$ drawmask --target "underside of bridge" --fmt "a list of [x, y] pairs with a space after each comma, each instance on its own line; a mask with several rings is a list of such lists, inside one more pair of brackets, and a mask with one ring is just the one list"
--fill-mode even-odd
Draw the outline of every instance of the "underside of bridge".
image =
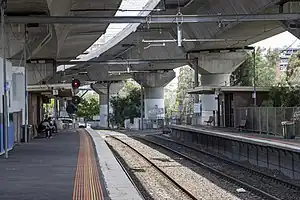
[[[195, 86], [201, 85], [229, 85], [229, 75], [244, 62], [247, 51], [253, 50], [249, 45], [287, 30], [296, 36], [300, 38], [300, 27], [299, 18], [300, 4], [294, 1], [282, 0], [242, 0], [238, 1], [226, 0], [205, 0], [201, 1], [191, 0], [150, 0], [139, 13], [139, 19], [132, 17], [114, 17], [120, 6], [121, 0], [100, 1], [92, 0], [9, 0], [5, 12], [7, 22], [5, 26], [6, 38], [5, 42], [6, 56], [13, 66], [17, 67], [24, 66], [23, 58], [26, 57], [27, 85], [43, 85], [69, 83], [76, 77], [85, 85], [93, 84], [93, 88], [100, 94], [105, 94], [102, 84], [112, 82], [116, 83], [129, 78], [133, 78], [145, 88], [145, 116], [147, 117], [153, 106], [164, 107], [163, 98], [163, 87], [174, 78], [174, 68], [189, 64], [198, 73], [202, 75], [199, 82], [195, 75]], [[105, 33], [109, 23], [129, 23], [123, 30], [106, 43], [93, 50], [86, 50]], [[213, 109], [215, 95], [201, 97], [203, 106], [209, 109]], [[62, 71], [57, 71], [57, 66], [73, 65]], [[92, 58], [80, 60], [78, 56], [83, 56], [91, 53]]]

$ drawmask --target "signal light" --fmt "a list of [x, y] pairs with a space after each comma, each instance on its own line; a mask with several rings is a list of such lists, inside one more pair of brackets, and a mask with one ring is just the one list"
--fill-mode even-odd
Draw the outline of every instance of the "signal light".
[[72, 82], [72, 87], [76, 89], [80, 87], [80, 81], [77, 79], [73, 79]]

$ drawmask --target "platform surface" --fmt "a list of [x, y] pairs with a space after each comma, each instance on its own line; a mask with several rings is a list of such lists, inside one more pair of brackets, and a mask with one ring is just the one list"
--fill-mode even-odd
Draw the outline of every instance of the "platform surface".
[[299, 140], [291, 139], [283, 139], [272, 136], [270, 136], [263, 134], [248, 133], [246, 132], [231, 131], [228, 129], [201, 126], [181, 125], [171, 125], [170, 128], [172, 129], [176, 129], [186, 131], [190, 131], [198, 133], [216, 136], [238, 141], [255, 144], [263, 146], [267, 146], [292, 151], [299, 153], [300, 153], [300, 142]]
[[109, 196], [113, 200], [142, 200], [142, 198], [125, 173], [114, 156], [105, 142], [104, 139], [106, 135], [124, 135], [124, 134], [112, 131], [105, 130], [97, 131], [88, 128], [86, 129], [91, 136], [94, 142], [97, 154], [98, 154], [99, 163], [103, 177], [105, 186]]
[[102, 187], [99, 169], [96, 161], [96, 157], [94, 153], [94, 147], [91, 139], [86, 131], [81, 130], [79, 131], [66, 131], [55, 134], [53, 138], [47, 140], [46, 138], [33, 140], [28, 143], [19, 145], [9, 152], [9, 158], [0, 157], [0, 199], [7, 200], [72, 200], [89, 199], [100, 200], [105, 199], [105, 193]]

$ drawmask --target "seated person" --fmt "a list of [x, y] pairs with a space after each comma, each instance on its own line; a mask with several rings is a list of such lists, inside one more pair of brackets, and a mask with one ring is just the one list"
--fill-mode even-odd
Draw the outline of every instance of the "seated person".
[[48, 120], [52, 133], [55, 133], [53, 132], [57, 133], [57, 127], [54, 119], [53, 121], [51, 117], [49, 117]]
[[39, 124], [38, 131], [41, 132], [45, 132], [46, 137], [49, 138], [52, 136], [51, 126], [48, 120], [46, 119], [45, 119]]

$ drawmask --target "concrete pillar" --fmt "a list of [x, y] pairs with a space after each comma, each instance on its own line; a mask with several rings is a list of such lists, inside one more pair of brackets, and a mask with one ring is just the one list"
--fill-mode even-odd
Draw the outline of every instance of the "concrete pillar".
[[144, 115], [145, 119], [151, 119], [164, 118], [164, 87], [171, 81], [175, 78], [175, 73], [172, 69], [172, 71], [163, 72], [143, 73], [138, 73], [134, 74], [134, 78], [138, 83], [144, 87], [144, 109], [145, 113]]
[[156, 118], [164, 118], [164, 87], [160, 87], [146, 88], [145, 86], [144, 93], [145, 91], [144, 102], [144, 109], [145, 115], [143, 116], [147, 119]]
[[100, 111], [99, 110], [100, 118], [100, 127], [104, 127], [106, 128], [108, 124], [107, 123], [107, 114], [108, 116], [107, 109], [108, 103], [107, 98], [107, 94], [99, 94], [99, 99], [100, 107], [99, 105]]
[[59, 98], [59, 116], [62, 117], [66, 117], [67, 116], [66, 109], [66, 102], [64, 98]]
[[[213, 116], [213, 112], [214, 110], [216, 115], [218, 108], [218, 101], [217, 99], [218, 95], [216, 94], [204, 94], [199, 98], [201, 99], [202, 109], [202, 119], [201, 117], [202, 124], [203, 122], [208, 120], [210, 116]], [[230, 78], [230, 74], [205, 74], [201, 75], [201, 85], [204, 86], [224, 86], [229, 85]]]

